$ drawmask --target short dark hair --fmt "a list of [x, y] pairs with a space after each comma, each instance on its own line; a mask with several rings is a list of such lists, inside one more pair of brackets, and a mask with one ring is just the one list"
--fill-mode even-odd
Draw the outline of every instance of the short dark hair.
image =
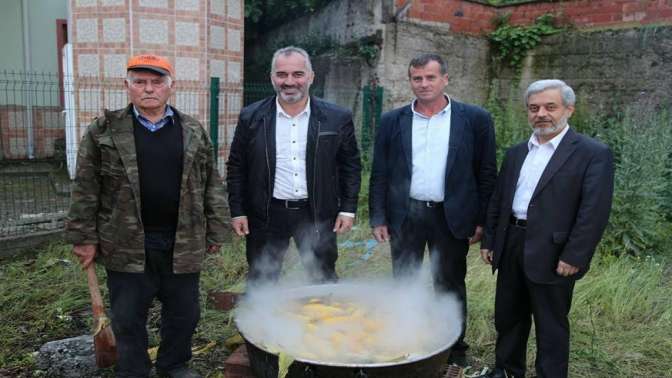
[[412, 68], [425, 67], [429, 62], [434, 61], [438, 63], [440, 67], [440, 73], [443, 75], [447, 74], [447, 65], [443, 58], [437, 54], [431, 53], [424, 53], [417, 56], [410, 61], [408, 69], [408, 73], [410, 78], [410, 69]]

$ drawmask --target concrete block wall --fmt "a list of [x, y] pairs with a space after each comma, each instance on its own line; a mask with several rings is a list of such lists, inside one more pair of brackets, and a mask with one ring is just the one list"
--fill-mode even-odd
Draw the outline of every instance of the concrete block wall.
[[220, 172], [224, 171], [223, 163], [228, 155], [228, 145], [242, 104], [244, 0], [70, 0], [74, 75], [79, 81], [75, 81], [76, 93], [75, 99], [78, 115], [79, 135], [92, 118], [101, 114], [103, 108], [121, 108], [128, 102], [123, 86], [126, 62], [129, 56], [145, 53], [156, 53], [167, 57], [173, 62], [176, 72], [177, 95], [169, 101], [179, 109], [198, 118], [206, 128], [209, 124], [209, 97], [210, 77], [220, 77], [219, 118], [219, 150]]

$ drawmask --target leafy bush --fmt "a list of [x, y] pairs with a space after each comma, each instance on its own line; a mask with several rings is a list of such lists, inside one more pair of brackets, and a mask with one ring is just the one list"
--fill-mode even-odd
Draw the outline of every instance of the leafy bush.
[[545, 14], [537, 18], [533, 24], [525, 26], [519, 25], [511, 25], [509, 22], [510, 14], [494, 19], [496, 30], [489, 34], [489, 38], [495, 51], [494, 58], [496, 62], [505, 62], [519, 73], [522, 67], [523, 61], [529, 51], [538, 45], [542, 36], [552, 35], [560, 32], [564, 29], [554, 26], [555, 18], [552, 14]]
[[643, 110], [627, 111], [624, 116], [596, 123], [598, 138], [606, 142], [613, 149], [615, 160], [615, 185], [614, 200], [609, 224], [601, 245], [600, 251], [619, 255], [624, 253], [635, 255], [651, 252], [663, 253], [670, 239], [672, 225], [669, 218], [670, 185], [670, 154], [672, 143], [672, 131], [669, 114]]

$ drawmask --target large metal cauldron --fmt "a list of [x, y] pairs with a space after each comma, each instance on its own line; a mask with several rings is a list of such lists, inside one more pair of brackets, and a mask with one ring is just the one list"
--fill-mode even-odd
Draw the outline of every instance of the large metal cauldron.
[[[451, 347], [459, 334], [459, 324], [451, 340], [446, 340], [446, 344], [429, 353], [419, 356], [411, 357], [399, 362], [373, 363], [339, 363], [298, 358], [290, 366], [287, 378], [438, 378], [442, 376], [444, 367], [451, 351]], [[251, 369], [257, 378], [278, 378], [278, 356], [268, 351], [261, 343], [257, 343], [246, 336], [244, 331], [241, 327], [237, 316], [235, 320], [241, 334], [246, 342]], [[326, 284], [322, 285], [306, 286], [287, 290], [286, 296], [287, 300], [315, 297], [330, 296], [341, 297], [352, 291], [356, 285], [350, 284]]]

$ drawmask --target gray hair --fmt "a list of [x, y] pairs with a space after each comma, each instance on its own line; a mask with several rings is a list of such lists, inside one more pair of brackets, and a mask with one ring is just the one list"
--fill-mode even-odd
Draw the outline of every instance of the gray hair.
[[543, 80], [536, 81], [530, 84], [525, 93], [524, 100], [526, 107], [528, 104], [528, 100], [530, 96], [550, 89], [559, 89], [561, 93], [563, 105], [566, 106], [572, 106], [575, 104], [576, 98], [574, 90], [568, 85], [564, 81], [555, 79], [549, 79]]
[[[132, 72], [134, 71], [130, 70], [127, 72], [127, 76], [125, 79], [126, 83], [131, 86], [134, 77]], [[168, 86], [168, 87], [172, 87], [173, 81], [172, 77], [169, 75], [162, 75], [163, 78], [164, 76]], [[156, 72], [149, 70], [152, 72], [156, 73]]]
[[304, 58], [307, 71], [312, 72], [312, 66], [310, 58], [307, 52], [303, 49], [299, 47], [293, 46], [288, 46], [282, 48], [275, 51], [272, 58], [271, 67], [271, 73], [273, 72], [276, 64], [277, 59], [280, 55], [287, 56], [295, 53], [300, 55]]

